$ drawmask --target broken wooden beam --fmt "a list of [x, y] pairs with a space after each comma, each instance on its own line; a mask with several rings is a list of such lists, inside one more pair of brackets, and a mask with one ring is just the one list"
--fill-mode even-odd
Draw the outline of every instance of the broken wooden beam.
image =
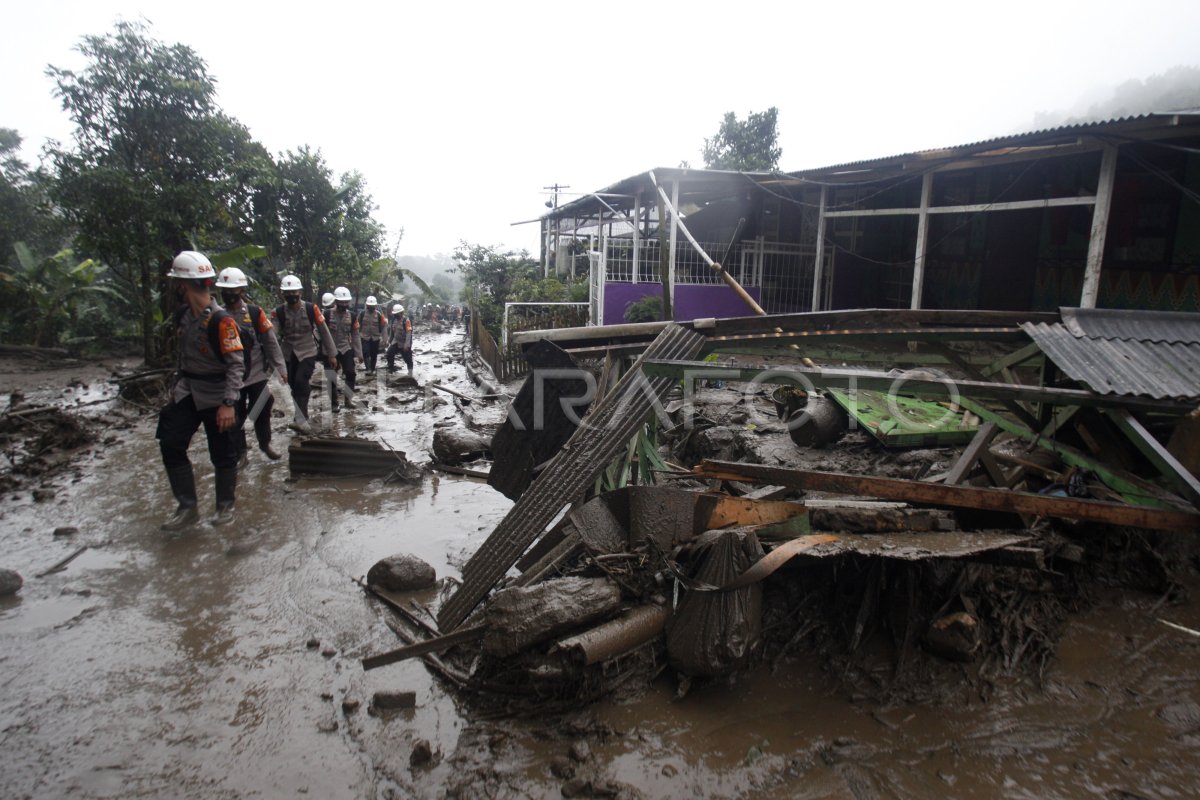
[[[594, 404], [575, 432], [546, 468], [540, 473], [489, 537], [464, 566], [462, 587], [441, 607], [438, 619], [441, 629], [450, 630], [460, 624], [516, 562], [528, 547], [545, 533], [566, 505], [580, 498], [584, 492], [628, 444], [637, 431], [674, 385], [675, 381], [668, 378], [647, 378], [638, 367], [624, 375], [602, 401]], [[705, 342], [702, 335], [676, 325], [668, 325], [648, 348], [643, 358], [688, 359], [697, 356]]]
[[367, 671], [408, 659], [446, 650], [454, 646], [482, 639], [485, 633], [485, 626], [479, 625], [460, 629], [451, 633], [419, 641], [379, 654], [363, 658], [362, 662], [363, 670]]
[[953, 381], [932, 377], [915, 370], [909, 375], [897, 375], [877, 370], [852, 370], [832, 368], [767, 365], [745, 365], [729, 366], [702, 361], [668, 360], [646, 357], [642, 367], [648, 375], [683, 378], [690, 373], [702, 373], [705, 378], [769, 384], [799, 385], [821, 389], [849, 387], [907, 396], [943, 399], [956, 395], [978, 399], [1009, 400], [1102, 408], [1125, 408], [1131, 410], [1188, 413], [1194, 405], [1175, 401], [1127, 395], [1103, 395], [1087, 390], [965, 380]]
[[1106, 414], [1159, 472], [1175, 486], [1189, 502], [1200, 509], [1200, 481], [1184, 466], [1126, 409], [1109, 409]]
[[770, 467], [732, 462], [706, 460], [693, 471], [697, 477], [783, 485], [802, 490], [832, 492], [958, 508], [967, 508], [1012, 513], [1028, 513], [1042, 516], [1178, 532], [1200, 532], [1200, 514], [1188, 512], [1075, 498], [1050, 496], [1000, 489], [934, 484], [919, 481]]

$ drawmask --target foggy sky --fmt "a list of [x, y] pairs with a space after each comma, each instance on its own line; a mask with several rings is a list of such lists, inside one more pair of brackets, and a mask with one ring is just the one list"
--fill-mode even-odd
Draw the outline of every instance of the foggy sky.
[[782, 170], [796, 170], [975, 141], [1035, 127], [1038, 116], [1097, 103], [1118, 84], [1200, 61], [1195, 49], [1200, 3], [1172, 0], [1139, 2], [841, 3], [813, 9], [806, 3], [722, 3], [586, 4], [516, 2], [416, 4], [207, 2], [193, 5], [153, 0], [46, 0], [7, 8], [0, 43], [0, 126], [19, 130], [32, 163], [47, 137], [69, 140], [71, 128], [53, 95], [44, 66], [80, 67], [83, 61], [72, 49], [83, 35], [108, 33], [117, 18], [147, 18], [157, 39], [190, 45], [205, 59], [218, 84], [218, 102], [274, 154], [306, 144], [321, 149], [334, 171], [360, 170], [379, 208], [375, 215], [392, 233], [405, 229], [400, 255], [450, 252], [459, 240], [537, 250], [537, 225], [510, 226], [543, 213], [543, 185], [568, 184], [571, 192], [589, 192], [653, 167], [702, 164], [700, 149], [728, 110], [740, 116], [778, 106]]

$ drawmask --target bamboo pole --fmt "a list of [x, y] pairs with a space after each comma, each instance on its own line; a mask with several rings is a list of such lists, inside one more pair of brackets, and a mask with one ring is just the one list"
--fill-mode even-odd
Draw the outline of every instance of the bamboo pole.
[[[737, 280], [724, 269], [722, 265], [712, 259], [698, 243], [684, 223], [675, 207], [671, 203], [663, 189], [658, 183], [652, 171], [649, 176], [658, 193], [660, 202], [660, 210], [665, 205], [673, 217], [678, 228], [701, 257], [723, 280], [757, 315], [766, 316], [766, 312], [740, 284]], [[660, 212], [660, 233], [662, 228], [661, 210]]]

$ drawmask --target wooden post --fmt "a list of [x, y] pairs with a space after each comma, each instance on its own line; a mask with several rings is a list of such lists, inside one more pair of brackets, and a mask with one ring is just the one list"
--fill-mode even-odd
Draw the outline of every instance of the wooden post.
[[632, 256], [632, 283], [637, 285], [639, 277], [640, 233], [640, 216], [641, 212], [640, 193], [635, 193], [634, 199], [633, 216], [633, 233]]
[[670, 288], [671, 281], [670, 270], [670, 260], [667, 228], [663, 227], [667, 216], [664, 198], [659, 194], [657, 198], [658, 220], [658, 235], [660, 262], [660, 274], [662, 286], [662, 299], [663, 321], [673, 321], [673, 313]]
[[1109, 144], [1104, 147], [1099, 173], [1096, 199], [1094, 205], [1089, 247], [1079, 307], [1094, 308], [1097, 301], [1101, 269], [1114, 181], [1118, 158], [1118, 146]]
[[819, 209], [818, 216], [813, 291], [811, 310], [815, 312], [821, 310], [821, 298], [824, 279], [824, 254], [825, 220], [828, 186], [822, 186], [820, 192]]
[[[677, 277], [677, 263], [676, 252], [679, 222], [679, 189], [680, 183], [678, 179], [673, 182], [672, 189], [671, 205], [674, 210], [671, 216], [669, 263], [669, 278], [671, 301], [671, 306], [674, 310], [674, 294]], [[666, 318], [673, 320], [673, 316]]]
[[923, 176], [915, 254], [912, 287], [911, 308], [916, 310], [921, 308], [927, 247], [929, 209], [932, 191], [933, 173], [929, 172]]

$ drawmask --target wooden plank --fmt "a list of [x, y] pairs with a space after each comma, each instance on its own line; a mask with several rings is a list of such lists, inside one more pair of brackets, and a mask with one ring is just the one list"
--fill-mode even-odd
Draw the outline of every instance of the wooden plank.
[[457, 630], [451, 633], [420, 641], [376, 655], [363, 658], [361, 661], [364, 672], [411, 658], [443, 651], [457, 645], [476, 641], [483, 638], [486, 628], [483, 624]]
[[985, 422], [979, 429], [975, 436], [946, 476], [943, 482], [949, 485], [960, 484], [971, 471], [982, 454], [999, 431], [999, 427], [993, 422]]
[[1094, 308], [1098, 297], [1101, 269], [1118, 158], [1118, 144], [1105, 144], [1099, 172], [1096, 200], [1093, 212], [1088, 251], [1080, 300], [1080, 308]]
[[832, 492], [958, 508], [969, 508], [1010, 513], [1028, 513], [1043, 516], [1178, 532], [1200, 532], [1200, 514], [1099, 501], [1049, 496], [998, 489], [934, 484], [908, 480], [768, 467], [730, 462], [706, 460], [693, 471], [700, 478], [764, 482], [803, 490]]
[[980, 371], [985, 379], [1002, 371], [1023, 363], [1041, 355], [1040, 347], [1035, 343], [1031, 343], [996, 361]]
[[1200, 507], [1200, 481], [1169, 452], [1129, 411], [1122, 409], [1113, 409], [1105, 412], [1146, 458], [1195, 506]]
[[1093, 471], [1106, 486], [1117, 492], [1128, 502], [1152, 507], [1175, 508], [1166, 497], [1169, 493], [1154, 485], [1131, 474], [1120, 472], [1076, 449], [1059, 441], [1042, 437], [1031, 429], [1004, 417], [979, 403], [963, 397], [961, 405], [985, 420], [995, 422], [1005, 431], [1025, 441], [1056, 453], [1066, 464]]
[[881, 371], [813, 367], [754, 365], [725, 366], [699, 361], [667, 361], [649, 357], [643, 363], [643, 368], [649, 375], [682, 378], [690, 371], [702, 370], [712, 373], [720, 369], [723, 379], [766, 384], [810, 385], [816, 388], [854, 386], [858, 388], [910, 396], [946, 399], [952, 386], [964, 398], [1012, 400], [1103, 408], [1127, 408], [1131, 410], [1187, 413], [1194, 408], [1189, 404], [1130, 395], [1101, 395], [1085, 390], [1044, 387], [965, 380], [947, 381], [917, 377], [897, 376]]
[[929, 221], [929, 211], [932, 193], [933, 173], [929, 172], [923, 176], [914, 259], [914, 266], [911, 296], [911, 308], [915, 310], [920, 309], [923, 292]]
[[[1097, 204], [1097, 197], [1084, 196], [1077, 197], [1049, 198], [1045, 199], [945, 206], [930, 206], [927, 210], [927, 214], [954, 214], [977, 213], [995, 211], [1022, 210], [1077, 206]], [[912, 216], [922, 214], [922, 209], [918, 207], [899, 207], [895, 208], [846, 210], [825, 213], [827, 218], [844, 218], [882, 216]]]

